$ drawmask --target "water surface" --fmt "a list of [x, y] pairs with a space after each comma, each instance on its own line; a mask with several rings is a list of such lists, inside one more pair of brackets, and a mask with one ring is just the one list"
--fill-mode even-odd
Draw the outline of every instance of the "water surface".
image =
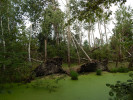
[[81, 75], [79, 76], [79, 80], [74, 81], [69, 78], [71, 77], [67, 77], [64, 79], [59, 81], [58, 86], [59, 84], [59, 88], [57, 88], [55, 92], [48, 92], [50, 91], [43, 89], [45, 88], [35, 88], [31, 87], [27, 88], [25, 85], [21, 86], [17, 86], [12, 89], [11, 90], [10, 92], [6, 93], [4, 93], [0, 94], [0, 100], [108, 100], [109, 96], [108, 93], [110, 89], [107, 86], [106, 88], [106, 83], [114, 83], [119, 80], [121, 81], [125, 81], [128, 79], [129, 79], [128, 73], [110, 73], [104, 72], [102, 76], [98, 76], [94, 74], [96, 73], [91, 73], [87, 75]]

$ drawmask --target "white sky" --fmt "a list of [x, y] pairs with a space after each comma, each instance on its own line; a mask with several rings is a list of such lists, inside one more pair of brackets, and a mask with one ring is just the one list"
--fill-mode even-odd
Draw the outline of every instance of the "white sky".
[[[60, 5], [61, 10], [64, 12], [65, 12], [66, 8], [64, 5], [66, 5], [66, 0], [58, 0], [58, 1]], [[118, 6], [114, 6], [114, 5], [110, 8], [112, 11], [111, 19], [112, 17], [114, 19], [114, 14], [115, 12], [118, 8]], [[112, 29], [114, 28], [114, 25], [112, 21], [115, 21], [113, 20], [111, 20], [108, 24], [107, 26], [112, 33]], [[128, 1], [124, 4], [127, 6], [129, 6], [130, 5], [133, 9], [133, 0], [126, 0]], [[98, 25], [96, 25], [95, 32], [94, 31], [95, 37], [99, 37], [98, 38], [100, 37], [98, 29], [98, 26], [97, 28]], [[88, 40], [87, 30], [84, 34], [83, 40]], [[107, 29], [108, 37], [108, 39], [111, 35], [111, 34]], [[102, 28], [102, 32], [104, 32], [103, 28], [104, 29], [105, 28], [101, 27]]]

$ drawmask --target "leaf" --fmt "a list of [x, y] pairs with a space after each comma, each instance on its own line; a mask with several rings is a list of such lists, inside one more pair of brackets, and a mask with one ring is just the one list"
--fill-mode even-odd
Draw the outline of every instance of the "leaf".
[[114, 96], [114, 94], [111, 90], [109, 93], [110, 96]]

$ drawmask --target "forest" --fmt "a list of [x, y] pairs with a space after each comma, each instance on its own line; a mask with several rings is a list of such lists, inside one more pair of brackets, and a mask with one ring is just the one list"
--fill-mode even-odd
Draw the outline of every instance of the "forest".
[[[0, 0], [0, 100], [72, 100], [133, 100], [133, 6], [126, 5], [127, 2], [133, 2], [132, 0]], [[114, 7], [117, 7], [114, 12]]]

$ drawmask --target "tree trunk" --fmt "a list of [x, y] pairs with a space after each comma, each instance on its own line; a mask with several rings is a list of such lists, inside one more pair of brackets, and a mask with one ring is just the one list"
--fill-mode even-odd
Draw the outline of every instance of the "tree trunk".
[[84, 50], [82, 46], [80, 46], [80, 45], [74, 36], [75, 35], [72, 35], [74, 39], [79, 46], [86, 56], [89, 62], [92, 62], [92, 60], [87, 54]]
[[92, 32], [94, 44], [94, 47], [96, 47], [95, 44], [95, 38], [93, 30]]
[[[120, 63], [122, 59], [122, 55], [121, 44], [119, 44], [119, 59]], [[119, 39], [119, 43], [123, 42], [121, 40], [121, 33], [119, 33], [120, 38]]]
[[116, 60], [116, 67], [118, 67], [118, 57]]
[[[3, 46], [4, 58], [5, 60], [5, 42], [3, 30], [3, 26], [2, 17], [1, 18], [1, 25], [2, 37]], [[3, 64], [3, 70], [5, 70], [5, 64]]]
[[81, 27], [79, 34], [80, 44], [82, 47], [82, 23], [78, 23], [80, 24], [80, 29]]
[[57, 26], [56, 27], [55, 31], [56, 29], [56, 42], [59, 47], [59, 34]]
[[102, 46], [103, 44], [103, 39], [101, 30], [100, 23], [99, 21], [98, 23], [98, 28], [100, 36], [101, 44]]
[[31, 46], [30, 48], [31, 44], [31, 40], [32, 28], [32, 24], [31, 27], [31, 34], [29, 31], [29, 43], [28, 50], [29, 58], [29, 62], [31, 62], [31, 51], [30, 53], [31, 49]]
[[8, 16], [8, 30], [10, 35], [10, 27], [9, 22], [10, 20]]
[[[80, 64], [80, 57], [78, 49], [74, 40], [73, 41], [73, 37], [72, 39], [73, 43], [77, 51], [78, 61], [79, 66]], [[72, 36], [71, 35], [71, 37], [72, 37]]]
[[106, 24], [104, 20], [104, 27], [106, 38], [106, 43], [108, 43], [107, 33], [106, 28]]
[[[70, 42], [71, 38], [70, 33], [71, 35], [70, 30], [70, 25], [68, 25], [68, 34], [67, 35], [68, 41], [67, 45], [68, 49], [68, 67], [70, 67]], [[67, 20], [71, 19], [70, 18], [70, 8], [68, 7], [67, 6], [68, 16]], [[68, 1], [66, 0], [67, 5], [69, 5], [69, 0]]]
[[45, 62], [47, 59], [47, 39], [44, 39], [45, 49]]
[[68, 45], [67, 43], [68, 47], [68, 67], [70, 67], [70, 39], [71, 41], [70, 36], [70, 26], [68, 26]]
[[88, 31], [88, 38], [89, 48], [91, 46], [90, 39], [90, 28]]

